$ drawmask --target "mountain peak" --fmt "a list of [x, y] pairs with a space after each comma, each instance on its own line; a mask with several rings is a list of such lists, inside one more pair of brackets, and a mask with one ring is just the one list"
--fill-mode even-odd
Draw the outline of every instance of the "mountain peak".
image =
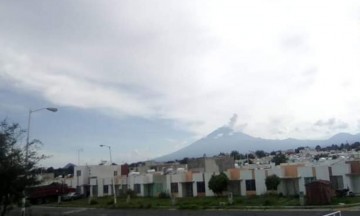
[[328, 140], [333, 143], [335, 144], [336, 143], [340, 144], [341, 143], [352, 142], [359, 141], [360, 137], [360, 134], [352, 135], [354, 134], [346, 133], [340, 133], [336, 134], [330, 138]]
[[221, 127], [215, 130], [208, 135], [206, 136], [209, 137], [216, 137], [231, 134], [229, 133], [234, 133], [233, 129], [231, 129], [231, 128], [227, 126], [222, 126], [224, 127]]
[[[205, 154], [209, 156], [217, 155], [221, 152], [229, 153], [234, 150], [236, 150], [242, 153], [246, 153], [250, 151], [262, 150], [267, 151], [272, 151], [289, 149], [304, 146], [314, 147], [318, 145], [322, 146], [334, 144], [348, 143], [352, 143], [360, 141], [360, 133], [354, 135], [347, 133], [340, 133], [335, 135], [329, 139], [325, 140], [301, 140], [289, 138], [287, 139], [266, 139], [253, 137], [242, 132], [233, 130], [233, 123], [218, 128], [205, 137], [175, 152], [163, 156], [154, 160], [162, 161], [180, 159], [187, 157], [200, 157]], [[236, 121], [233, 118], [232, 122]]]

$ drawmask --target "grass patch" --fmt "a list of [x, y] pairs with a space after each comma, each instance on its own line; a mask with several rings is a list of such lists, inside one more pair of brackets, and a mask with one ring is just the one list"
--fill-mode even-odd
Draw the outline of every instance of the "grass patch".
[[349, 204], [360, 203], [360, 196], [356, 196], [352, 197], [337, 197], [333, 199], [331, 203], [334, 205], [336, 205], [340, 203]]
[[[274, 206], [278, 207], [287, 206], [299, 206], [299, 198], [273, 195], [267, 195], [246, 197], [244, 196], [233, 196], [233, 204], [229, 205], [227, 197], [201, 197], [177, 198], [174, 207], [170, 198], [159, 197], [153, 198], [135, 197], [130, 199], [128, 203], [125, 198], [117, 198], [117, 205], [114, 206], [113, 197], [105, 197], [93, 198], [89, 204], [89, 199], [87, 198], [65, 202], [62, 202], [60, 205], [56, 203], [47, 204], [51, 206], [76, 207], [82, 207], [109, 208], [134, 209], [166, 209], [171, 208], [195, 210], [200, 209], [230, 209], [232, 208], [239, 209], [247, 207], [265, 207]], [[349, 204], [356, 203], [360, 203], [360, 197], [343, 197], [341, 198], [335, 198], [332, 203], [334, 205], [341, 203]]]

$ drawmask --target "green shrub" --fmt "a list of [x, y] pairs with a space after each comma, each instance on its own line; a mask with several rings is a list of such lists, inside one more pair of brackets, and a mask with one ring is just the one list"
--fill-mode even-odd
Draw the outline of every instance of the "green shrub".
[[97, 205], [98, 203], [98, 201], [93, 199], [91, 200], [90, 201], [90, 205]]
[[178, 208], [179, 209], [189, 209], [194, 210], [199, 209], [199, 206], [195, 204], [180, 204]]
[[136, 192], [130, 189], [129, 188], [126, 192], [126, 196], [128, 196], [128, 195], [132, 198], [136, 198], [137, 196], [137, 194], [135, 193]]
[[144, 208], [144, 204], [142, 202], [138, 202], [138, 203], [137, 207], [141, 209], [142, 208]]
[[164, 192], [160, 192], [158, 196], [158, 198], [162, 199], [166, 199], [170, 198], [170, 195], [168, 193]]
[[263, 206], [269, 206], [274, 205], [274, 201], [270, 199], [266, 199], [265, 201], [264, 199]]
[[108, 205], [113, 205], [114, 204], [114, 200], [110, 199], [112, 200], [109, 200], [105, 203]]

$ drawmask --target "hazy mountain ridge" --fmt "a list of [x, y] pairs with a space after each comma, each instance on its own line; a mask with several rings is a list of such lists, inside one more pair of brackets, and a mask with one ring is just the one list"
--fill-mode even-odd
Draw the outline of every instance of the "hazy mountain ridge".
[[229, 153], [233, 150], [237, 150], [241, 153], [246, 153], [250, 151], [263, 150], [268, 152], [276, 150], [285, 150], [305, 146], [314, 147], [318, 145], [322, 146], [334, 144], [349, 143], [360, 141], [360, 133], [354, 135], [347, 133], [339, 133], [325, 140], [302, 140], [290, 138], [281, 140], [256, 138], [241, 132], [237, 132], [226, 125], [215, 130], [205, 137], [198, 140], [188, 146], [167, 155], [165, 155], [155, 159], [157, 161], [166, 161], [178, 159], [182, 159], [185, 157], [200, 157], [204, 155], [210, 156], [217, 155], [221, 152]]

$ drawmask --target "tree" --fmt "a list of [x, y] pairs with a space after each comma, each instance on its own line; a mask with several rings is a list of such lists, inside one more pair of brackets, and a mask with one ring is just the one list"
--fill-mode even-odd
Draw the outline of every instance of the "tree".
[[234, 160], [239, 160], [240, 158], [240, 153], [238, 151], [234, 150], [232, 152], [231, 150], [230, 156], [234, 158]]
[[250, 153], [251, 154], [246, 154], [246, 156], [245, 154], [246, 158], [252, 159], [256, 159], [255, 158], [254, 154]]
[[300, 153], [300, 151], [305, 149], [305, 147], [299, 147], [295, 149], [295, 153]]
[[0, 197], [0, 202], [1, 216], [6, 214], [8, 206], [19, 201], [23, 197], [25, 188], [34, 185], [38, 183], [35, 177], [35, 172], [31, 172], [36, 168], [35, 166], [38, 161], [44, 158], [44, 156], [39, 157], [33, 149], [33, 147], [40, 142], [35, 140], [30, 143], [28, 158], [27, 163], [25, 159], [25, 150], [20, 146], [19, 141], [23, 136], [24, 132], [18, 124], [10, 124], [5, 120], [0, 123]]
[[266, 153], [262, 150], [257, 150], [255, 153], [255, 155], [259, 158], [261, 158], [266, 157]]
[[274, 175], [267, 176], [265, 182], [267, 189], [268, 190], [277, 190], [278, 185], [279, 185], [281, 180], [280, 179], [277, 175], [274, 174]]
[[227, 188], [229, 180], [225, 173], [224, 174], [223, 172], [218, 175], [214, 175], [210, 178], [208, 187], [217, 195], [221, 195], [223, 191]]
[[181, 164], [187, 164], [189, 162], [189, 158], [186, 157], [184, 158], [178, 162]]
[[287, 156], [286, 158], [285, 154], [280, 153], [280, 154], [275, 155], [271, 161], [275, 163], [275, 165], [278, 165], [282, 163], [286, 163], [287, 161]]

